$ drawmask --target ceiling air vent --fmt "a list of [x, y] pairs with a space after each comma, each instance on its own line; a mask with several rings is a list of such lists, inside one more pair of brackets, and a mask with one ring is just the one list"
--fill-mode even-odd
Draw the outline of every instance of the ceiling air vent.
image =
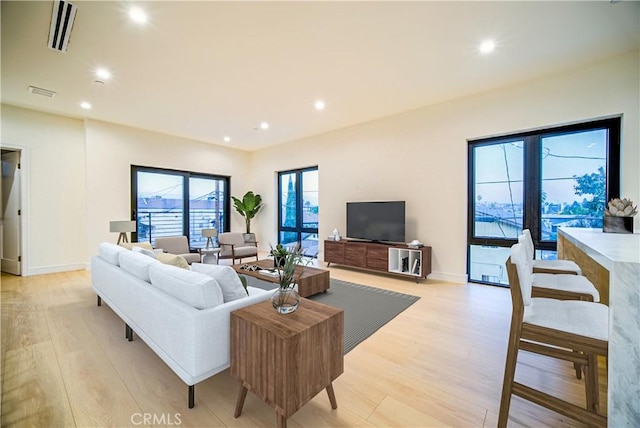
[[55, 0], [53, 7], [48, 46], [52, 49], [62, 52], [66, 52], [68, 47], [70, 36], [77, 10], [76, 6], [66, 1], [60, 0]]
[[50, 90], [37, 87], [33, 86], [29, 86], [28, 88], [28, 92], [31, 93], [38, 95], [44, 96], [49, 98], [53, 98], [56, 94], [56, 92]]

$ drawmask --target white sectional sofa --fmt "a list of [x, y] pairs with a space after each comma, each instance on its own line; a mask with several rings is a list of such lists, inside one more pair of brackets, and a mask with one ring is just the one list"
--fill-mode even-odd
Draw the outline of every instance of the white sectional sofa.
[[98, 297], [98, 307], [103, 300], [125, 323], [127, 340], [132, 340], [134, 331], [189, 387], [189, 408], [195, 405], [195, 384], [212, 376], [229, 367], [230, 363], [230, 313], [234, 310], [268, 299], [271, 293], [258, 288], [250, 287], [245, 291], [235, 271], [228, 266], [194, 264], [191, 271], [162, 263], [152, 257], [109, 243], [102, 243], [99, 247], [99, 255], [92, 257], [92, 286]]

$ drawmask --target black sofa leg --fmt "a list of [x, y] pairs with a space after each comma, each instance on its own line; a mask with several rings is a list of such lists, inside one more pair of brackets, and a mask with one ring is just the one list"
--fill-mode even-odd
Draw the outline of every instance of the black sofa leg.
[[133, 339], [133, 331], [129, 325], [125, 323], [125, 337], [128, 341], [132, 341]]
[[194, 407], [195, 403], [195, 385], [189, 385], [188, 388], [188, 406], [190, 409]]
[[100, 296], [98, 294], [97, 297], [97, 306], [101, 306], [102, 302], [102, 300]]

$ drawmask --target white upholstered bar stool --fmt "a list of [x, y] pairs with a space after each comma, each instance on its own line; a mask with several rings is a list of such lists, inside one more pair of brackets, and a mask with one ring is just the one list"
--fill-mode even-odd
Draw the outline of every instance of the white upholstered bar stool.
[[582, 275], [581, 269], [574, 261], [568, 260], [547, 260], [535, 259], [535, 250], [531, 234], [529, 229], [524, 229], [522, 233], [524, 240], [518, 243], [524, 244], [528, 256], [533, 262], [533, 273], [567, 274]]
[[598, 291], [594, 285], [585, 277], [575, 273], [569, 274], [562, 270], [555, 271], [558, 273], [536, 273], [533, 256], [533, 244], [529, 233], [524, 233], [518, 237], [518, 242], [522, 245], [526, 258], [532, 265], [532, 282], [533, 284], [532, 297], [545, 297], [566, 300], [583, 300], [596, 302], [600, 302], [600, 296]]
[[[522, 244], [515, 244], [511, 249], [510, 257], [506, 262], [513, 307], [498, 423], [499, 428], [506, 427], [512, 395], [516, 395], [524, 399], [591, 426], [606, 426], [607, 421], [606, 417], [598, 413], [598, 378], [597, 355], [607, 356], [608, 338], [608, 307], [598, 303], [574, 300], [560, 300], [544, 298], [532, 298], [532, 268]], [[578, 364], [584, 369], [586, 404], [584, 408], [545, 393], [515, 381], [515, 376], [518, 354], [520, 350], [566, 360]]]

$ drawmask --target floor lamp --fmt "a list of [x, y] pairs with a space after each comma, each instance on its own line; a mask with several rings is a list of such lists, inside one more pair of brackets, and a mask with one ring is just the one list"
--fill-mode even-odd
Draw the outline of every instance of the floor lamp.
[[122, 242], [129, 243], [126, 232], [136, 232], [136, 221], [110, 221], [110, 232], [119, 232], [119, 235], [117, 243], [118, 245]]

